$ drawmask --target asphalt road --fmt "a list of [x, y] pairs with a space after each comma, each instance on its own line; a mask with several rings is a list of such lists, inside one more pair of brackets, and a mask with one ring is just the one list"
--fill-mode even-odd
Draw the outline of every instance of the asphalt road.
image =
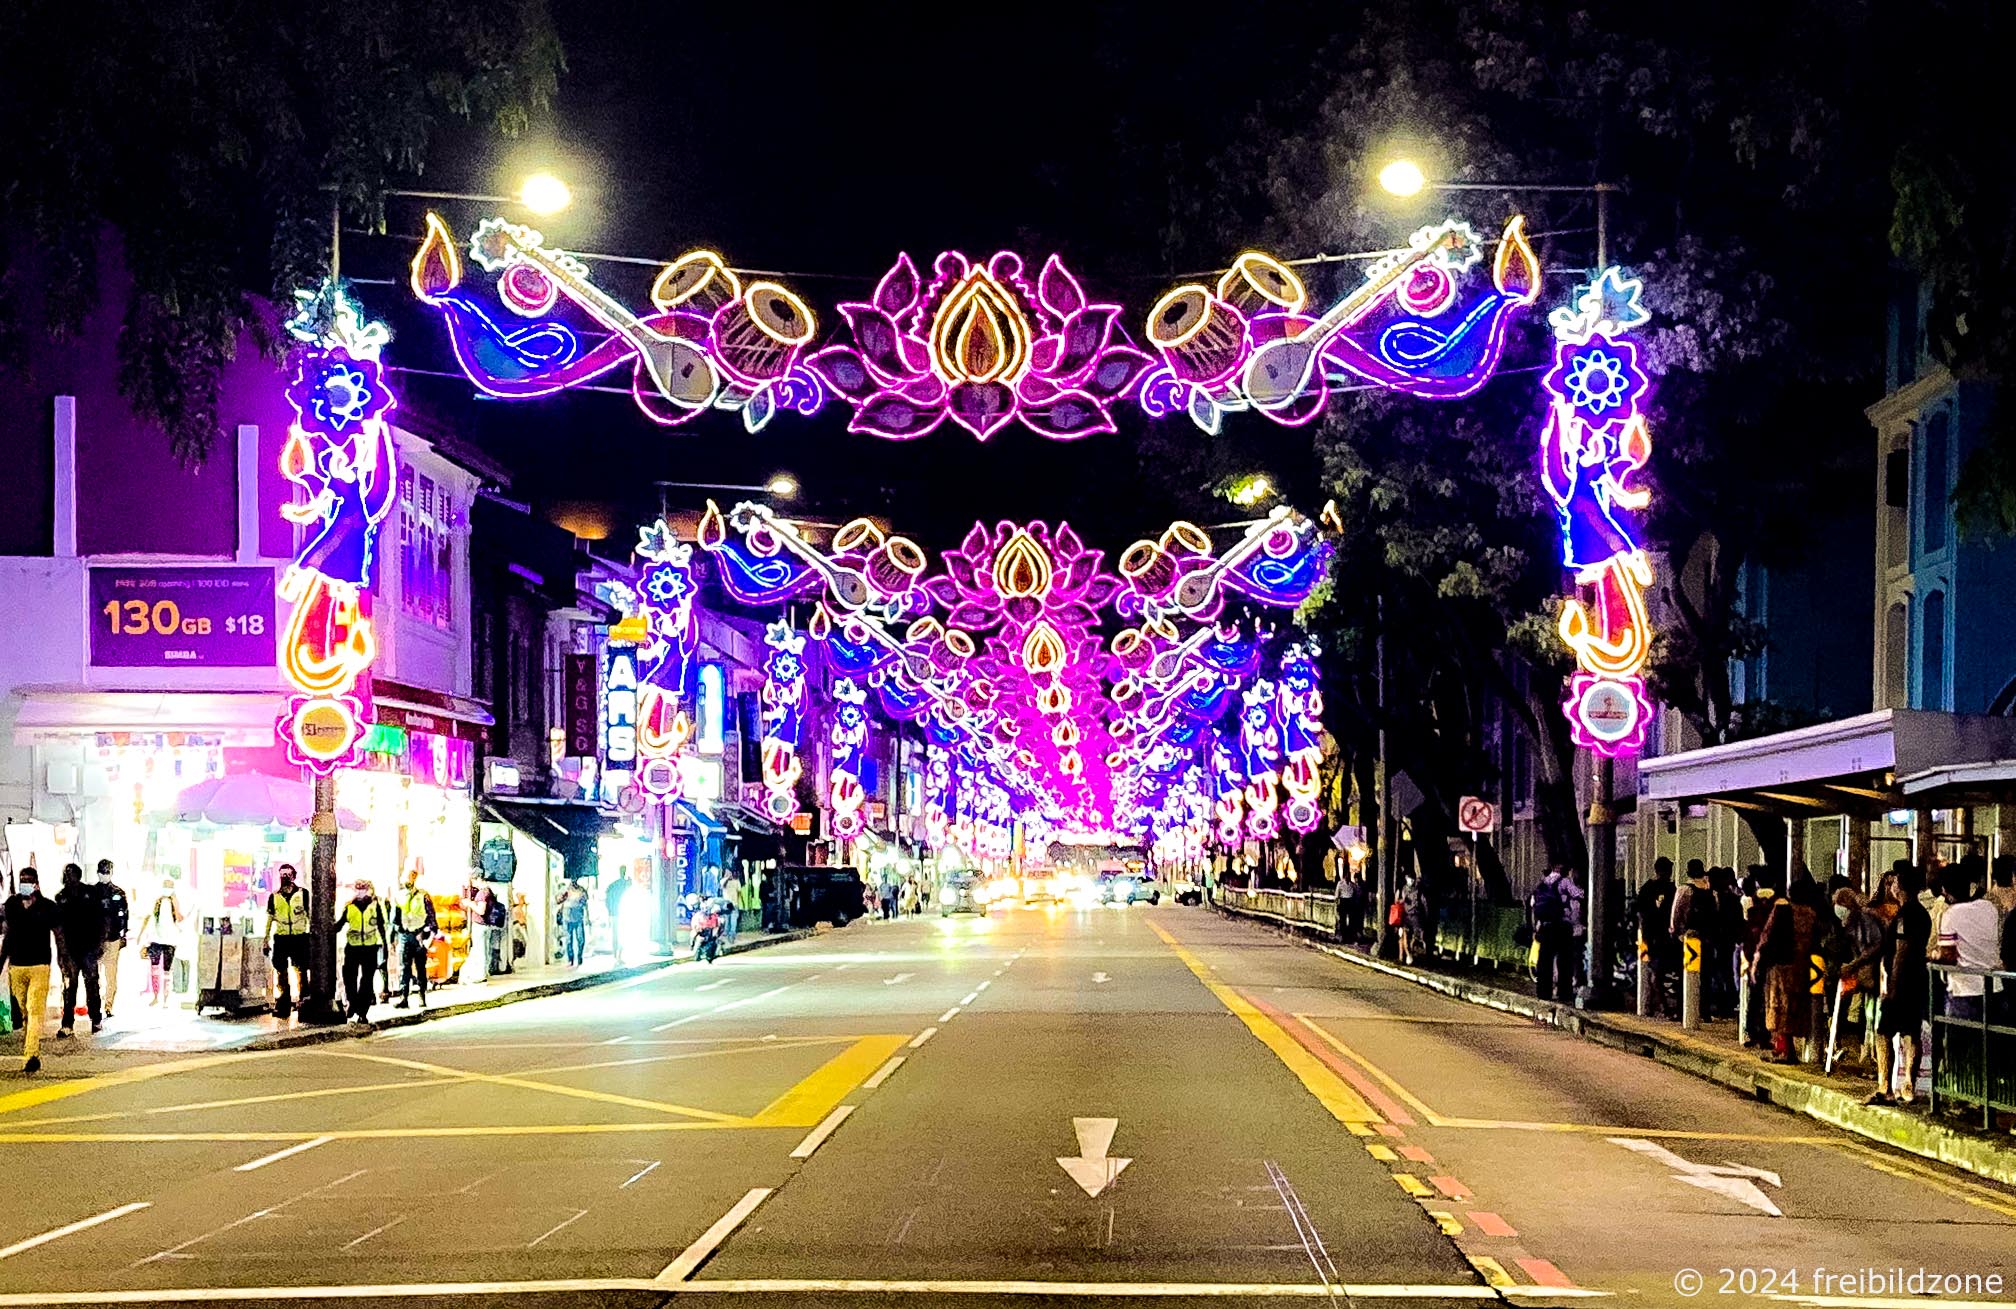
[[1982, 1279], [1956, 1301], [2016, 1300], [2016, 1194], [1873, 1147], [1643, 1060], [1433, 994], [1198, 908], [1022, 908], [988, 917], [859, 924], [819, 938], [360, 1040], [275, 1052], [136, 1062], [82, 1079], [0, 1082], [0, 1306], [87, 1303], [574, 1305], [1038, 1305], [1151, 1298], [1158, 1304], [1684, 1303], [1696, 1269], [1703, 1302], [1898, 1304], [1891, 1287], [1821, 1282], [1820, 1275], [1899, 1269]]

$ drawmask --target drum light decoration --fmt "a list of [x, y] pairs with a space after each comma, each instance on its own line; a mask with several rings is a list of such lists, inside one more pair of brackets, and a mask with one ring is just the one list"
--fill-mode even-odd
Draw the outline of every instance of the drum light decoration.
[[762, 733], [760, 747], [766, 814], [777, 822], [786, 822], [798, 812], [796, 786], [802, 771], [800, 748], [807, 719], [806, 638], [781, 621], [770, 624], [765, 633], [766, 656], [764, 668], [766, 679], [760, 695]]
[[1280, 730], [1276, 721], [1275, 690], [1273, 683], [1263, 679], [1245, 691], [1239, 717], [1238, 749], [1241, 770], [1245, 776], [1246, 833], [1261, 841], [1273, 837], [1278, 831], [1279, 794], [1278, 789], [1281, 752]]
[[294, 604], [280, 642], [280, 668], [294, 691], [278, 719], [278, 731], [291, 762], [323, 777], [359, 761], [368, 714], [358, 687], [377, 651], [369, 604], [377, 573], [377, 536], [396, 493], [397, 474], [390, 418], [395, 400], [384, 379], [381, 354], [391, 335], [385, 324], [367, 319], [342, 286], [327, 282], [320, 290], [297, 293], [297, 311], [285, 325], [296, 341], [284, 394], [294, 416], [281, 457], [281, 472], [305, 496], [279, 506], [284, 518], [307, 529], [305, 541], [281, 577], [280, 596]]
[[1643, 403], [1650, 386], [1631, 333], [1650, 319], [1642, 304], [1642, 283], [1611, 266], [1549, 317], [1554, 336], [1552, 366], [1541, 380], [1549, 401], [1540, 441], [1541, 478], [1560, 518], [1563, 563], [1578, 589], [1563, 605], [1557, 630], [1578, 661], [1564, 706], [1576, 744], [1611, 758], [1641, 750], [1652, 711], [1642, 676], [1653, 642], [1644, 596], [1652, 581], [1651, 560], [1641, 544], [1641, 519], [1651, 495], [1638, 479], [1651, 457], [1651, 439]]
[[838, 306], [851, 330], [854, 344], [835, 344], [810, 357], [809, 368], [856, 409], [849, 429], [892, 439], [919, 438], [949, 419], [983, 442], [1012, 420], [1053, 439], [1071, 439], [1114, 430], [1108, 408], [1131, 390], [1151, 360], [1143, 350], [1113, 340], [1120, 305], [1091, 301], [1058, 256], [1050, 255], [1031, 287], [1020, 255], [1003, 250], [981, 264], [954, 250], [938, 255], [929, 281], [923, 279], [907, 252], [883, 275], [869, 301]]

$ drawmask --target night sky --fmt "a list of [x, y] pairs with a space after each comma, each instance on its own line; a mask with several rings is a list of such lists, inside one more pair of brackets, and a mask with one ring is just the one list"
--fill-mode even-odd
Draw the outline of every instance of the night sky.
[[[901, 10], [915, 25], [875, 27], [840, 9], [796, 15], [772, 6], [556, 5], [569, 63], [551, 122], [516, 143], [443, 141], [420, 188], [502, 190], [533, 167], [551, 167], [577, 187], [576, 207], [538, 225], [560, 247], [669, 259], [698, 244], [720, 249], [735, 266], [776, 271], [818, 311], [822, 340], [844, 330], [833, 303], [863, 297], [901, 249], [924, 265], [943, 247], [982, 257], [1001, 247], [1020, 249], [1032, 271], [1055, 249], [1097, 296], [1120, 301], [1129, 332], [1172, 278], [1164, 234], [1174, 189], [1199, 187], [1214, 156], [1237, 146], [1242, 116], [1274, 86], [1309, 78], [1317, 45], [1306, 33], [1349, 21], [1344, 7], [1291, 4], [1248, 9], [1239, 58], [1166, 6], [1022, 8], [1011, 22], [963, 25], [944, 10]], [[575, 498], [615, 501], [629, 518], [656, 504], [653, 479], [755, 483], [788, 469], [806, 484], [799, 510], [815, 518], [880, 513], [929, 544], [949, 544], [976, 518], [1067, 518], [1109, 551], [1163, 524], [1201, 489], [1194, 473], [1145, 465], [1135, 443], [1145, 417], [1116, 407], [1121, 432], [1058, 444], [1011, 423], [984, 446], [949, 423], [914, 443], [847, 433], [845, 407], [833, 401], [816, 420], [784, 414], [752, 438], [734, 414], [708, 413], [674, 430], [655, 427], [624, 396], [574, 392], [534, 402], [477, 401], [465, 383], [410, 374], [401, 381], [409, 402], [437, 412], [515, 470], [514, 492], [544, 507]], [[389, 201], [386, 238], [355, 236], [346, 243], [346, 273], [396, 277], [421, 231], [417, 201]], [[400, 329], [393, 359], [413, 369], [453, 368], [438, 326], [403, 303], [402, 283], [365, 289]], [[1306, 438], [1260, 422], [1225, 437], [1248, 444], [1257, 466], [1307, 450]], [[652, 270], [595, 264], [596, 279], [641, 306]], [[462, 237], [489, 207], [451, 204], [443, 210]]]

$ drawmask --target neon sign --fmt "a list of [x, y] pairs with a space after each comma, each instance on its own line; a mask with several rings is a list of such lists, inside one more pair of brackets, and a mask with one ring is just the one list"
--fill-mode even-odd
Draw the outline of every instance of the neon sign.
[[865, 827], [862, 810], [866, 797], [868, 718], [865, 710], [866, 690], [850, 678], [842, 677], [830, 689], [831, 715], [828, 736], [829, 747], [828, 798], [834, 835], [846, 840], [860, 836]]
[[294, 605], [280, 643], [280, 668], [293, 690], [277, 726], [291, 762], [322, 776], [358, 762], [368, 718], [357, 685], [377, 653], [368, 600], [375, 582], [378, 531], [391, 506], [398, 476], [389, 419], [395, 401], [384, 379], [380, 356], [391, 335], [384, 324], [368, 320], [340, 285], [327, 284], [318, 291], [297, 293], [297, 311], [285, 326], [298, 341], [284, 395], [295, 416], [281, 455], [281, 473], [306, 496], [279, 507], [289, 521], [309, 529], [306, 541], [281, 576], [280, 596]]
[[1652, 582], [1651, 561], [1640, 543], [1641, 515], [1650, 504], [1650, 491], [1638, 481], [1651, 456], [1651, 438], [1642, 403], [1650, 385], [1630, 333], [1650, 320], [1642, 302], [1642, 283], [1611, 266], [1580, 291], [1574, 303], [1549, 315], [1554, 337], [1552, 365], [1541, 381], [1550, 401], [1540, 440], [1541, 478], [1560, 519], [1563, 566], [1571, 573], [1578, 592], [1563, 604], [1557, 630], [1578, 661], [1564, 706], [1575, 744], [1609, 757], [1641, 750], [1652, 711], [1642, 674], [1653, 644], [1644, 594]]
[[807, 712], [806, 666], [804, 656], [806, 638], [781, 621], [767, 627], [764, 641], [769, 650], [764, 664], [766, 680], [761, 692], [761, 765], [767, 814], [778, 822], [788, 821], [797, 811], [796, 785], [803, 769], [798, 750], [802, 744]]
[[1292, 645], [1282, 654], [1276, 685], [1276, 722], [1280, 731], [1285, 764], [1281, 776], [1282, 789], [1289, 795], [1284, 814], [1286, 826], [1299, 833], [1314, 831], [1321, 819], [1319, 770], [1322, 756], [1320, 717], [1323, 703], [1315, 657], [1319, 649], [1313, 640]]
[[682, 797], [687, 770], [678, 756], [694, 733], [694, 720], [688, 708], [699, 637], [694, 605], [699, 591], [691, 567], [692, 545], [679, 542], [662, 521], [641, 530], [637, 555], [643, 562], [629, 613], [642, 619], [644, 636], [637, 648], [636, 729], [638, 783], [648, 800], [668, 804]]

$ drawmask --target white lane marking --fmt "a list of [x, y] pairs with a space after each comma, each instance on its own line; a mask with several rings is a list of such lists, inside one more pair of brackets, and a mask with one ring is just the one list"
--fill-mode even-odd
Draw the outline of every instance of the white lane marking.
[[693, 989], [699, 992], [711, 991], [730, 984], [735, 979], [731, 977], [725, 977], [697, 986]]
[[948, 1022], [960, 1012], [960, 1006], [954, 1006], [946, 1011], [938, 1017], [937, 1022], [941, 1024]]
[[797, 1159], [808, 1159], [854, 1110], [855, 1106], [842, 1104], [836, 1108], [793, 1149], [790, 1157]]
[[862, 1083], [864, 1089], [876, 1089], [905, 1062], [906, 1057], [901, 1055], [892, 1057], [874, 1073]]
[[760, 1187], [752, 1189], [659, 1273], [655, 1285], [686, 1281], [747, 1217], [772, 1193], [774, 1188]]
[[341, 1249], [347, 1251], [371, 1239], [392, 1227], [406, 1220], [406, 1215], [400, 1215], [344, 1244]]
[[1102, 971], [1096, 971], [1092, 976], [1092, 980], [1094, 984], [1103, 984], [1111, 980], [1110, 975]]
[[976, 1001], [980, 992], [977, 990], [970, 992], [960, 1000], [960, 1006], [966, 1006], [970, 1005]]
[[619, 1189], [626, 1189], [630, 1186], [661, 1166], [662, 1160], [651, 1162], [645, 1167], [627, 1179], [624, 1183], [620, 1184]]
[[[1503, 1298], [1591, 1299], [1612, 1297], [1610, 1292], [1577, 1288], [1412, 1284], [1218, 1283], [979, 1281], [775, 1280], [682, 1280], [680, 1289], [699, 1294], [915, 1293], [920, 1294], [976, 1294], [1116, 1298], [1215, 1297], [1335, 1298], [1339, 1292], [1360, 1299], [1432, 1299], [1494, 1301]], [[665, 1282], [634, 1278], [579, 1278], [571, 1279], [446, 1283], [405, 1283], [316, 1286], [223, 1287], [0, 1293], [0, 1309], [38, 1309], [77, 1306], [397, 1299], [665, 1291]], [[1912, 1309], [1927, 1302], [1793, 1297], [1798, 1301], [1884, 1309]], [[2008, 1309], [2003, 1303], [1948, 1302], [1940, 1309]]]
[[710, 1009], [661, 1024], [650, 1029], [652, 1034], [661, 1033], [691, 1022], [765, 999], [789, 989], [798, 983], [786, 983], [767, 991], [737, 1000], [725, 1002]]
[[[253, 1212], [168, 1248], [134, 1262], [128, 1268], [139, 1268], [160, 1261], [177, 1258], [194, 1258], [180, 1253], [201, 1242], [280, 1212], [297, 1202], [344, 1185], [367, 1173], [368, 1169], [361, 1168], [273, 1205]], [[494, 1174], [487, 1174], [456, 1193], [466, 1193]]]
[[884, 986], [898, 984], [913, 978], [916, 974], [913, 972], [902, 972], [891, 977], [883, 979]]
[[576, 1211], [571, 1217], [564, 1220], [527, 1244], [527, 1249], [533, 1248], [585, 1216], [590, 1211], [584, 1209]]
[[632, 1039], [627, 1035], [619, 1035], [619, 1036], [607, 1039], [599, 1044], [610, 1045], [626, 1043]]
[[1758, 1185], [1756, 1181], [1764, 1181], [1775, 1187], [1782, 1187], [1782, 1180], [1776, 1172], [1736, 1164], [1712, 1165], [1691, 1162], [1663, 1147], [1643, 1139], [1612, 1137], [1609, 1142], [1653, 1159], [1675, 1170], [1674, 1181], [1719, 1194], [1771, 1216], [1784, 1217], [1783, 1213]]
[[235, 1167], [234, 1171], [249, 1172], [328, 1143], [335, 1138], [324, 1135], [279, 1150]]
[[83, 1231], [134, 1212], [151, 1207], [151, 1202], [133, 1202], [25, 1239], [0, 1249], [0, 1259], [5, 1259], [78, 1232]]
[[975, 993], [983, 992], [991, 986], [991, 979], [981, 981], [975, 988]]
[[1056, 1161], [1089, 1197], [1095, 1197], [1112, 1184], [1133, 1160], [1125, 1157], [1109, 1157], [1109, 1150], [1118, 1126], [1118, 1118], [1074, 1117], [1072, 1121], [1079, 1148], [1078, 1157], [1057, 1157]]
[[852, 967], [853, 963], [849, 962], [847, 963], [842, 963], [835, 966], [835, 971], [843, 971]]
[[938, 1028], [934, 1026], [925, 1029], [921, 1032], [908, 1043], [908, 1048], [915, 1050], [920, 1047], [936, 1034]]

